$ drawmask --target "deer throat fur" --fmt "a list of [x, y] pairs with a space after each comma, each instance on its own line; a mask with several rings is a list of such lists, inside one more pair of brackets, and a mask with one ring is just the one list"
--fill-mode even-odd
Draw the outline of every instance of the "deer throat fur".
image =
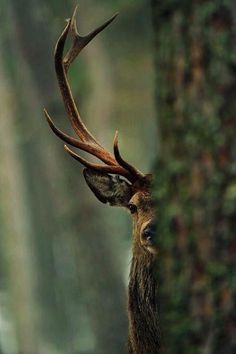
[[146, 252], [137, 256], [134, 254], [131, 265], [129, 286], [128, 291], [128, 304], [129, 326], [129, 332], [128, 343], [129, 353], [136, 354], [151, 354], [160, 353], [160, 338], [158, 320], [157, 286], [156, 271], [156, 262], [154, 256]]

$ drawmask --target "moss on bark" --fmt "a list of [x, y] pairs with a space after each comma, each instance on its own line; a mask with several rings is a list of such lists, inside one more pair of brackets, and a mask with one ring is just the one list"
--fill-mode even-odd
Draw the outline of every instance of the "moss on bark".
[[235, 129], [236, 125], [236, 85], [235, 16], [233, 1], [164, 1], [152, 0], [152, 9], [154, 30], [156, 78], [156, 102], [158, 123], [160, 132], [160, 152], [156, 167], [156, 185], [155, 194], [158, 204], [158, 235], [160, 250], [158, 275], [160, 279], [160, 316], [165, 353], [172, 354], [223, 353], [232, 354], [236, 352], [236, 310], [235, 306], [236, 284], [236, 161], [235, 157], [236, 147]]

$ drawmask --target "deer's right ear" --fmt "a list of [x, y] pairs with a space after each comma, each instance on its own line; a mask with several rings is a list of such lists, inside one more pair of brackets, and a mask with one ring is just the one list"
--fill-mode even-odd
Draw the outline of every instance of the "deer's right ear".
[[127, 206], [128, 203], [132, 196], [132, 189], [130, 184], [123, 179], [118, 176], [113, 176], [106, 173], [102, 173], [92, 169], [85, 168], [83, 172], [86, 181], [89, 187], [93, 192], [98, 199], [103, 203], [108, 203], [113, 206]]

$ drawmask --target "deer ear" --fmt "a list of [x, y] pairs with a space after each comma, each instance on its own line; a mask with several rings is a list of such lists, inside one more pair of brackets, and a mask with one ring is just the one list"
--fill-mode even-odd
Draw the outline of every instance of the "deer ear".
[[86, 181], [89, 187], [98, 199], [103, 203], [108, 203], [113, 206], [127, 206], [129, 201], [132, 196], [132, 189], [130, 184], [123, 179], [118, 176], [113, 176], [106, 173], [102, 173], [95, 170], [86, 168], [83, 172]]

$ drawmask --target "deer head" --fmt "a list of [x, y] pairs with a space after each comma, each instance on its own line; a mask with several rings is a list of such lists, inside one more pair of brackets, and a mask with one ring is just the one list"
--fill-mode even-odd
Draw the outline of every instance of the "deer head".
[[[148, 252], [155, 254], [157, 249], [155, 243], [154, 237], [155, 231], [154, 210], [151, 199], [151, 175], [145, 175], [127, 162], [121, 157], [118, 145], [118, 132], [115, 133], [113, 148], [114, 153], [112, 154], [99, 143], [88, 130], [84, 124], [81, 118], [73, 97], [67, 77], [67, 72], [71, 64], [84, 47], [99, 33], [104, 29], [115, 19], [116, 15], [87, 35], [83, 36], [79, 35], [76, 24], [76, 18], [77, 8], [76, 8], [71, 19], [69, 19], [56, 45], [54, 57], [55, 61], [55, 69], [66, 112], [72, 127], [78, 138], [70, 136], [60, 130], [54, 123], [46, 110], [45, 113], [47, 120], [51, 128], [56, 135], [65, 142], [98, 158], [104, 164], [98, 164], [90, 162], [73, 151], [66, 145], [64, 145], [65, 150], [75, 159], [85, 166], [83, 173], [86, 181], [89, 187], [101, 203], [107, 203], [113, 206], [119, 206], [127, 208], [130, 212], [133, 218], [133, 230], [134, 250], [137, 252]], [[65, 43], [69, 33], [72, 35], [72, 46], [64, 57], [63, 55]]]

